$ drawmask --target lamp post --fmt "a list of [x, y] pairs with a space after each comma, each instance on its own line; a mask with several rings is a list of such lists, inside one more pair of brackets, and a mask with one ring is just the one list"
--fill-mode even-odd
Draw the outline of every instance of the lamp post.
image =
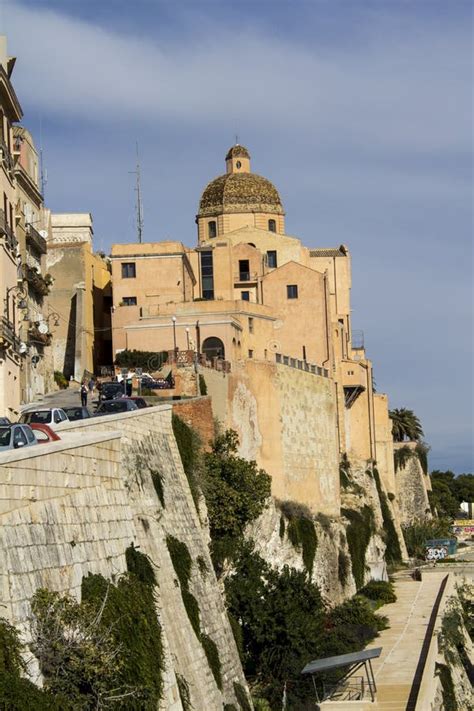
[[177, 350], [176, 331], [176, 316], [172, 316], [173, 334], [174, 349], [175, 359], [175, 363], [177, 360], [177, 356], [178, 348]]
[[189, 352], [190, 348], [190, 330], [188, 327], [184, 330], [186, 331], [187, 345], [187, 349]]
[[[6, 289], [6, 298], [4, 299], [5, 305], [5, 310], [7, 322], [10, 322], [10, 311], [9, 307], [10, 297], [10, 293], [13, 292], [20, 296], [20, 300], [17, 306], [22, 310], [27, 308], [27, 294], [23, 286], [24, 285], [15, 285], [11, 287]], [[13, 330], [15, 330], [15, 308], [13, 308]]]

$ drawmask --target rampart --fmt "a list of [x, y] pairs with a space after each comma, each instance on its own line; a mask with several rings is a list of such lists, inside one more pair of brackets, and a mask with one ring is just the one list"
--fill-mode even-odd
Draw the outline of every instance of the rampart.
[[[4, 615], [20, 628], [28, 641], [31, 597], [39, 586], [70, 593], [79, 598], [82, 577], [92, 572], [114, 580], [126, 570], [125, 549], [132, 544], [148, 555], [155, 566], [158, 583], [156, 607], [163, 631], [166, 660], [164, 708], [171, 711], [181, 711], [175, 673], [181, 674], [188, 682], [195, 711], [220, 711], [224, 703], [235, 703], [233, 683], [245, 684], [234, 640], [209, 555], [206, 538], [194, 505], [171, 428], [171, 405], [162, 405], [146, 410], [59, 426], [61, 438], [58, 442], [0, 455], [0, 601]], [[171, 534], [187, 545], [193, 562], [190, 590], [199, 603], [202, 630], [218, 645], [224, 692], [218, 689], [201, 644], [191, 627], [165, 541], [167, 534]], [[152, 481], [158, 475], [163, 491], [163, 505]], [[205, 573], [199, 570], [195, 560], [200, 556], [206, 563]], [[38, 671], [33, 663], [30, 670], [33, 677]]]

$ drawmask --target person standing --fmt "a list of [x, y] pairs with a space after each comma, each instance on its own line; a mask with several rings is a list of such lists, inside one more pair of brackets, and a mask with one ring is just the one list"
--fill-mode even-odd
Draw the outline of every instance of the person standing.
[[82, 382], [80, 393], [81, 395], [81, 403], [83, 407], [86, 407], [87, 405], [88, 388], [87, 387], [85, 381]]
[[91, 377], [88, 383], [88, 388], [92, 399], [93, 392], [95, 387], [95, 382], [93, 378]]

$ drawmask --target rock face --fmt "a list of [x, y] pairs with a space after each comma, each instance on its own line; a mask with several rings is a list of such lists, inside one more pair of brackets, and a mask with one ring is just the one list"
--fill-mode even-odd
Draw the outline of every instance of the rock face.
[[401, 524], [411, 524], [417, 519], [431, 516], [431, 510], [428, 496], [428, 492], [431, 488], [429, 476], [424, 473], [418, 457], [415, 452], [416, 448], [416, 443], [412, 442], [394, 443], [394, 449], [395, 453], [403, 448], [412, 451], [411, 456], [408, 456], [404, 465], [398, 468], [395, 475], [397, 499], [399, 504]]
[[[37, 588], [43, 587], [80, 597], [81, 578], [89, 573], [99, 573], [112, 580], [126, 571], [125, 549], [132, 544], [145, 553], [156, 567], [157, 588], [156, 609], [162, 626], [166, 655], [165, 662], [163, 710], [178, 711], [182, 709], [176, 679], [177, 672], [185, 678], [189, 686], [193, 708], [197, 711], [220, 711], [224, 703], [235, 704], [234, 682], [246, 686], [233, 636], [209, 556], [206, 531], [202, 529], [182, 466], [171, 426], [171, 405], [162, 405], [148, 410], [61, 425], [61, 441], [33, 448], [0, 455], [0, 479], [2, 495], [0, 512], [0, 602], [4, 615], [20, 628], [27, 642], [29, 635], [30, 600]], [[189, 589], [199, 604], [201, 631], [213, 640], [219, 652], [222, 678], [222, 693], [218, 688], [201, 643], [194, 632], [184, 606], [179, 585], [166, 544], [168, 533], [185, 543], [193, 562]], [[39, 672], [34, 662], [31, 666], [32, 678]]]

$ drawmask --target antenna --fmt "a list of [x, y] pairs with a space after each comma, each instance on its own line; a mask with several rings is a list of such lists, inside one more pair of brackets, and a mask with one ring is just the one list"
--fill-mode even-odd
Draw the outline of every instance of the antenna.
[[237, 133], [235, 136], [235, 145], [239, 145], [239, 137]]
[[137, 195], [136, 208], [137, 232], [138, 242], [142, 244], [143, 222], [143, 207], [141, 195], [141, 183], [139, 154], [138, 145], [138, 140], [136, 143], [136, 171], [128, 171], [131, 173], [136, 175], [136, 185], [135, 190]]

